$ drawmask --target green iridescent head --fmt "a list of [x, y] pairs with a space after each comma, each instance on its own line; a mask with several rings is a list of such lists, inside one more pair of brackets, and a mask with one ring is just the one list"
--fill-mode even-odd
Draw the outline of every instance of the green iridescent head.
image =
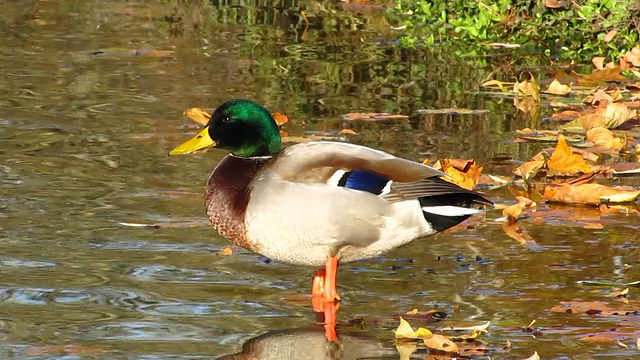
[[281, 139], [279, 129], [272, 116], [266, 109], [253, 101], [241, 99], [235, 99], [224, 103], [215, 110], [205, 128], [195, 137], [172, 150], [170, 155], [188, 154], [194, 151], [212, 147], [224, 148], [237, 156], [245, 157], [266, 156], [278, 153], [281, 149]]

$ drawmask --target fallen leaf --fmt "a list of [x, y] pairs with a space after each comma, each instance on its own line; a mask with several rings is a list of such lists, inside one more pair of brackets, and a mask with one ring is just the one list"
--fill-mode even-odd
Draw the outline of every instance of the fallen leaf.
[[584, 98], [582, 101], [584, 103], [590, 104], [595, 107], [601, 106], [605, 106], [615, 101], [613, 97], [601, 89], [597, 89], [594, 93]]
[[628, 287], [618, 292], [614, 292], [614, 294], [613, 295], [617, 297], [625, 297], [627, 296], [629, 292], [629, 288]]
[[537, 352], [533, 352], [535, 353], [531, 356], [525, 359], [522, 360], [540, 360], [540, 357]]
[[601, 70], [595, 70], [590, 74], [584, 76], [578, 80], [578, 84], [582, 86], [597, 86], [605, 84], [607, 82], [622, 82], [630, 80], [620, 74], [622, 70], [619, 66], [613, 68], [608, 68]]
[[284, 124], [288, 122], [288, 118], [286, 115], [279, 113], [271, 113], [272, 116], [278, 126], [282, 126]]
[[604, 62], [606, 58], [602, 56], [597, 56], [592, 58], [592, 62], [594, 66], [595, 66], [597, 70], [601, 70], [604, 69]]
[[208, 124], [211, 114], [208, 112], [200, 108], [189, 108], [183, 112], [183, 114], [192, 120], [200, 124], [204, 125]]
[[428, 338], [434, 335], [428, 330], [424, 328], [420, 328], [415, 332], [411, 326], [404, 318], [400, 317], [400, 324], [396, 330], [394, 330], [395, 335], [396, 339], [409, 339]]
[[606, 42], [610, 42], [617, 34], [618, 33], [617, 30], [613, 29], [612, 29], [605, 35], [604, 40]]
[[569, 85], [565, 85], [561, 84], [558, 80], [554, 79], [546, 91], [546, 92], [551, 94], [564, 96], [565, 95], [569, 94], [571, 91], [571, 86]]
[[468, 190], [474, 189], [477, 185], [483, 168], [482, 166], [478, 166], [474, 160], [450, 159], [441, 159], [436, 162], [433, 167], [446, 173], [449, 177], [443, 178], [445, 180], [458, 185]]
[[588, 130], [592, 128], [599, 127], [605, 127], [605, 118], [602, 116], [594, 113], [590, 113], [581, 116], [577, 119], [563, 126], [567, 129], [576, 128], [581, 128], [585, 130]]
[[229, 256], [233, 254], [233, 250], [229, 247], [225, 247], [224, 249], [219, 250], [216, 254], [224, 256]]
[[640, 190], [635, 190], [616, 188], [604, 185], [591, 183], [576, 185], [568, 184], [556, 185], [550, 184], [544, 189], [543, 197], [549, 201], [559, 202], [571, 204], [598, 204], [602, 202], [610, 202], [614, 203], [629, 202], [635, 201], [640, 194]]
[[471, 326], [463, 327], [452, 326], [444, 327], [437, 330], [441, 331], [470, 331], [487, 332], [490, 325], [490, 321], [488, 321], [484, 324]]
[[584, 173], [590, 173], [593, 171], [581, 156], [573, 153], [571, 149], [568, 145], [564, 136], [559, 136], [559, 137], [557, 146], [547, 162], [548, 172], [548, 176], [569, 176]]
[[539, 91], [539, 87], [533, 75], [531, 75], [531, 82], [527, 80], [521, 82], [517, 82], [514, 84], [513, 91], [523, 96], [529, 96], [533, 98], [536, 102], [540, 102]]
[[440, 351], [452, 353], [459, 353], [459, 348], [455, 343], [445, 336], [437, 334], [435, 334], [431, 337], [423, 340], [425, 345], [430, 348]]
[[580, 113], [574, 110], [566, 110], [561, 112], [551, 115], [548, 119], [556, 121], [568, 121], [576, 119], [580, 117]]
[[557, 0], [542, 0], [542, 2], [545, 6], [546, 7], [552, 9], [562, 8], [567, 4], [563, 1]]
[[341, 116], [341, 119], [347, 121], [357, 121], [355, 120], [374, 121], [393, 120], [402, 119], [407, 119], [408, 117], [407, 115], [403, 115], [386, 113], [349, 113]]
[[338, 132], [341, 134], [345, 134], [356, 135], [356, 132], [350, 129], [343, 129]]
[[631, 50], [627, 52], [626, 52], [623, 58], [626, 62], [630, 63], [635, 67], [640, 67], [640, 46], [636, 46]]
[[411, 310], [406, 312], [407, 315], [414, 315], [418, 313], [418, 310], [419, 309], [415, 308]]
[[620, 126], [629, 120], [637, 116], [637, 110], [630, 110], [625, 104], [621, 103], [610, 103], [605, 108], [599, 107], [601, 108], [596, 109], [595, 114], [602, 116], [604, 119], [604, 126], [610, 129], [614, 129]]
[[534, 177], [537, 173], [544, 165], [544, 160], [532, 160], [522, 164], [513, 171], [514, 174], [521, 177], [526, 180]]
[[618, 152], [622, 150], [626, 144], [625, 140], [614, 136], [613, 132], [607, 128], [601, 127], [594, 127], [596, 128], [589, 129], [586, 134], [586, 137], [588, 141], [592, 142], [598, 146]]
[[532, 200], [522, 196], [517, 196], [516, 199], [518, 203], [509, 206], [502, 210], [502, 214], [506, 217], [511, 221], [515, 222], [527, 206], [531, 206], [535, 204]]

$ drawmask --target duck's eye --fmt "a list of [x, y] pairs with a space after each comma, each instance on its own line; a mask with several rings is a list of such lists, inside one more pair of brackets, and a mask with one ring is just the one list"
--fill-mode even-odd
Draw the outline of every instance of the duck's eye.
[[221, 120], [225, 123], [227, 123], [231, 122], [231, 117], [226, 117]]

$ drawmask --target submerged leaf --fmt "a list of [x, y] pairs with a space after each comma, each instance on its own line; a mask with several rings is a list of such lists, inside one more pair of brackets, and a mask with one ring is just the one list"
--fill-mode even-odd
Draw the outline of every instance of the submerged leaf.
[[183, 114], [192, 120], [203, 125], [206, 125], [209, 121], [211, 114], [208, 112], [200, 108], [189, 108], [183, 112]]

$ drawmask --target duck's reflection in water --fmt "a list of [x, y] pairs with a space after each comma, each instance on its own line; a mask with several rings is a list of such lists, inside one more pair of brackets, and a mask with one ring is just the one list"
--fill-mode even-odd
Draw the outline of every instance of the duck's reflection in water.
[[336, 331], [337, 340], [329, 341], [326, 337], [322, 326], [311, 326], [304, 328], [273, 331], [251, 339], [243, 344], [241, 352], [231, 355], [225, 356], [219, 359], [233, 360], [294, 359], [312, 359], [316, 360], [331, 359], [340, 359], [344, 360], [355, 359], [398, 359], [398, 353], [392, 341], [386, 341], [369, 337], [364, 333]]

